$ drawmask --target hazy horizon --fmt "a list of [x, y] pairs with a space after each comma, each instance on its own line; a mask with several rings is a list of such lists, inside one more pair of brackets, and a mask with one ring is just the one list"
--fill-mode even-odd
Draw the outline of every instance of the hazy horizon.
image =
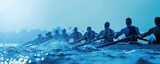
[[138, 26], [141, 32], [146, 32], [149, 28], [154, 27], [154, 23], [153, 21], [155, 17], [160, 16], [160, 8], [159, 6], [160, 0], [112, 0], [0, 0], [0, 32], [18, 32], [23, 29], [32, 30], [32, 29], [49, 30], [49, 31], [56, 27], [60, 26], [60, 27], [68, 29], [70, 27], [78, 27], [80, 31], [84, 30], [85, 31], [87, 26], [91, 26], [95, 31], [99, 32], [99, 31], [104, 29], [103, 24], [108, 20], [111, 24], [111, 28], [115, 30], [115, 31], [119, 31], [120, 29], [125, 27], [125, 20], [127, 17], [131, 17], [133, 21], [133, 25]]

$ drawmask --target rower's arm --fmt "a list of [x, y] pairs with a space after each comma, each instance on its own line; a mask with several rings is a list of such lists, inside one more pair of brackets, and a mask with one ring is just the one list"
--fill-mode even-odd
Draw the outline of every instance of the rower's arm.
[[110, 34], [111, 37], [114, 38], [115, 32], [113, 29]]
[[140, 34], [139, 29], [140, 28], [136, 27], [136, 31], [139, 36]]
[[81, 38], [82, 36], [83, 35], [79, 32], [78, 36]]
[[115, 35], [115, 39], [116, 39], [124, 33], [123, 31], [125, 31], [123, 29]]
[[148, 36], [152, 34], [154, 30], [154, 28], [152, 28], [147, 31], [149, 32], [144, 33], [143, 35], [142, 33], [142, 37], [144, 37]]
[[103, 35], [103, 31], [102, 31], [95, 37], [98, 38]]
[[80, 38], [84, 40], [87, 38], [87, 32]]
[[74, 38], [73, 37], [73, 33], [69, 35], [68, 39]]

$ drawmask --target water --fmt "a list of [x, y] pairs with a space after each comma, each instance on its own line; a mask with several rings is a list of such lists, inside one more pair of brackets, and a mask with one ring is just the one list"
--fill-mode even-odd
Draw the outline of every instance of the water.
[[30, 46], [32, 47], [14, 46], [8, 46], [0, 47], [0, 64], [160, 64], [160, 53], [159, 51], [147, 50], [109, 50], [97, 49], [91, 46], [87, 46], [81, 49], [74, 49], [70, 48], [73, 46], [66, 44], [68, 43], [60, 42], [54, 42], [50, 41], [48, 42], [40, 45]]

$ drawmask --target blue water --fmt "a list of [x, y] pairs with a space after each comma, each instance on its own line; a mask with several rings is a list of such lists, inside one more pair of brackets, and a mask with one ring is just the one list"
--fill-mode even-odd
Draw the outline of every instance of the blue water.
[[18, 46], [6, 46], [0, 47], [0, 64], [160, 64], [160, 53], [159, 51], [147, 50], [111, 50], [97, 49], [91, 46], [90, 48], [86, 47], [85, 47], [81, 49], [72, 49], [71, 46], [66, 43], [54, 42], [50, 42], [50, 43], [38, 45], [33, 46], [29, 47]]

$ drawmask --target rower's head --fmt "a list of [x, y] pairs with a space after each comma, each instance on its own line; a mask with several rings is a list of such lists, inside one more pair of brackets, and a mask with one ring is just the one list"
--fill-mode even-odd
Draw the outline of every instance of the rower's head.
[[87, 31], [91, 31], [93, 29], [90, 27], [91, 26], [87, 27]]
[[49, 31], [50, 32], [46, 33], [45, 37], [47, 37], [47, 38], [52, 36], [52, 33]]
[[126, 21], [126, 25], [128, 26], [132, 26], [132, 19], [131, 18], [127, 18]]
[[49, 30], [48, 35], [48, 36], [52, 35], [52, 34]]
[[156, 17], [154, 20], [157, 27], [160, 27], [160, 17]]
[[55, 34], [59, 34], [59, 31], [57, 30], [55, 30]]
[[78, 30], [78, 28], [76, 27], [74, 27], [74, 32], [77, 32]]
[[104, 26], [104, 28], [109, 28], [110, 27], [110, 23], [108, 22], [106, 22]]
[[65, 34], [66, 33], [66, 29], [63, 29], [62, 33]]

